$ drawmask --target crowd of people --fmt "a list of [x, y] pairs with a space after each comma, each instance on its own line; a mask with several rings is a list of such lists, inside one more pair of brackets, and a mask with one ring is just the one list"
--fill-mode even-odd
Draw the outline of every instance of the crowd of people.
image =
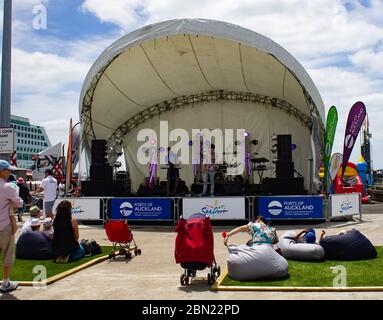
[[53, 209], [57, 197], [58, 187], [57, 182], [53, 175], [52, 170], [47, 169], [41, 187], [37, 189], [36, 193], [44, 192], [44, 210], [45, 218], [42, 220], [43, 212], [39, 207], [33, 205], [28, 209], [29, 217], [24, 223], [16, 245], [15, 242], [15, 235], [18, 229], [16, 218], [21, 222], [23, 215], [26, 211], [26, 206], [31, 200], [31, 195], [23, 179], [14, 179], [10, 172], [16, 169], [4, 160], [0, 160], [0, 251], [3, 255], [3, 279], [0, 288], [0, 292], [5, 293], [16, 289], [19, 284], [15, 281], [10, 281], [10, 277], [14, 263], [16, 246], [16, 257], [22, 259], [54, 259], [58, 263], [78, 260], [85, 256], [85, 249], [79, 242], [79, 230], [77, 222], [72, 216], [72, 205], [70, 201], [64, 200], [59, 203], [54, 214]]

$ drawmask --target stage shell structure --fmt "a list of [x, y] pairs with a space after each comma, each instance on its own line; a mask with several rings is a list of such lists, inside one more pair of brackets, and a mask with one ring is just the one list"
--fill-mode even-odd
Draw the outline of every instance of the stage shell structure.
[[[122, 37], [105, 50], [94, 63], [84, 82], [80, 99], [80, 115], [83, 140], [82, 149], [89, 159], [91, 139], [105, 139], [113, 150], [117, 143], [122, 143], [127, 169], [131, 180], [132, 190], [136, 190], [149, 174], [147, 165], [141, 165], [137, 159], [137, 153], [144, 142], [137, 142], [137, 133], [144, 128], [154, 129], [159, 137], [160, 121], [168, 121], [169, 129], [182, 128], [191, 133], [191, 129], [244, 129], [250, 134], [249, 139], [258, 141], [257, 145], [249, 144], [249, 152], [259, 157], [270, 159], [270, 169], [266, 171], [264, 177], [275, 177], [275, 167], [271, 161], [276, 155], [272, 152], [273, 134], [292, 134], [292, 142], [296, 147], [292, 154], [295, 170], [303, 175], [306, 189], [314, 193], [319, 187], [319, 169], [322, 159], [325, 113], [322, 99], [311, 78], [299, 62], [282, 47], [270, 39], [255, 32], [233, 24], [205, 19], [176, 19], [145, 26]], [[195, 170], [193, 165], [186, 165], [179, 173], [189, 186], [194, 180]], [[158, 177], [166, 181], [166, 170], [158, 169]]]

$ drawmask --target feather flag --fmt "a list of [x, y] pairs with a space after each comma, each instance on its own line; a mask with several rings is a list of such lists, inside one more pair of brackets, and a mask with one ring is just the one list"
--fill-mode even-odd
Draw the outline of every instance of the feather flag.
[[358, 101], [354, 104], [351, 109], [349, 113], [345, 133], [343, 153], [342, 176], [342, 178], [352, 151], [355, 143], [361, 127], [366, 116], [366, 108], [363, 102]]
[[329, 110], [328, 112], [326, 126], [325, 139], [324, 162], [324, 191], [327, 191], [328, 181], [329, 165], [335, 134], [338, 121], [338, 114], [337, 110], [335, 106], [332, 106]]
[[66, 177], [66, 192], [69, 193], [70, 191], [71, 186], [72, 168], [72, 118], [70, 119], [69, 134], [68, 149], [67, 154], [67, 158]]

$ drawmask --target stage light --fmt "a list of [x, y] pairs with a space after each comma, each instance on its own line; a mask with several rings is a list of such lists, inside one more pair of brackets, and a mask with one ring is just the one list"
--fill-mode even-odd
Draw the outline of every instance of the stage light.
[[165, 151], [165, 148], [163, 147], [162, 147], [158, 150], [162, 153], [166, 152]]
[[257, 145], [258, 144], [258, 140], [254, 139], [250, 142], [254, 145]]
[[123, 154], [123, 150], [121, 145], [119, 143], [117, 146], [116, 144], [115, 151], [118, 156], [121, 156]]
[[246, 131], [244, 134], [244, 136], [245, 138], [249, 136], [250, 135], [249, 132]]
[[291, 148], [293, 151], [296, 150], [297, 146], [296, 144], [292, 144]]
[[150, 141], [150, 144], [154, 145], [155, 143], [156, 145], [156, 141], [153, 137]]

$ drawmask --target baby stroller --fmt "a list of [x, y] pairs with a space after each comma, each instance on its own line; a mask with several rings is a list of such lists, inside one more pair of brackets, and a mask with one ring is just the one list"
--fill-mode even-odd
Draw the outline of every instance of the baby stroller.
[[180, 263], [182, 268], [184, 268], [184, 273], [181, 274], [180, 281], [181, 285], [185, 286], [189, 284], [191, 279], [195, 277], [197, 270], [203, 270], [208, 267], [211, 269], [207, 279], [209, 285], [212, 285], [220, 274], [220, 268], [216, 263], [213, 250], [214, 244], [214, 240], [210, 218], [202, 214], [194, 214], [187, 220], [181, 218], [178, 222], [176, 228], [177, 235], [175, 245], [175, 257], [176, 263]]
[[[138, 249], [132, 233], [128, 224], [126, 220], [108, 220], [105, 225], [105, 230], [108, 238], [113, 244], [112, 252], [109, 255], [109, 259], [114, 259], [118, 255], [124, 255], [126, 259], [131, 259], [132, 255], [130, 251], [134, 250], [134, 255], [141, 255], [141, 249]], [[118, 253], [116, 253], [117, 247], [119, 248]]]

